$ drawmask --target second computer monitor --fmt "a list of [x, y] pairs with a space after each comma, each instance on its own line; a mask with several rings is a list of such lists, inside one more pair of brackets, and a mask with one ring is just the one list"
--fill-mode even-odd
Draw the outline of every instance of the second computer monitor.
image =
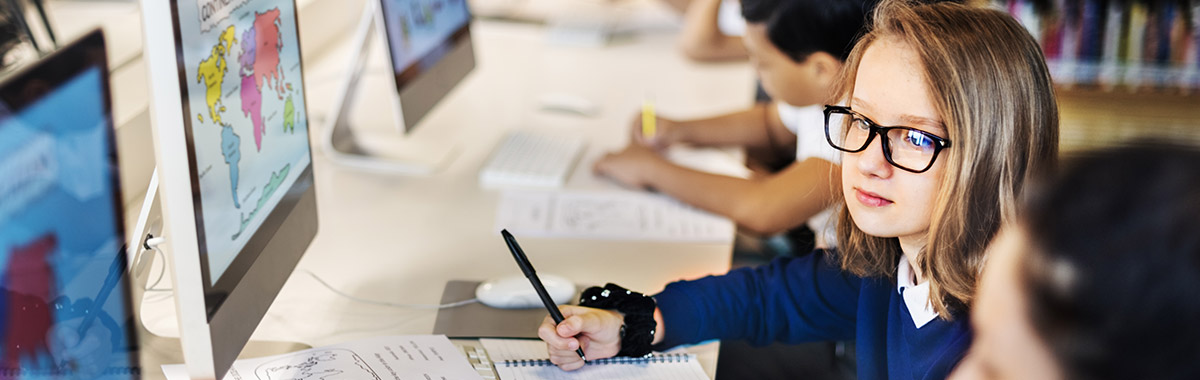
[[398, 93], [394, 109], [398, 111], [397, 120], [401, 122], [403, 131], [409, 131], [475, 67], [475, 60], [470, 30], [470, 14], [466, 0], [379, 0], [378, 16], [389, 52], [389, 60], [394, 71], [395, 88]]

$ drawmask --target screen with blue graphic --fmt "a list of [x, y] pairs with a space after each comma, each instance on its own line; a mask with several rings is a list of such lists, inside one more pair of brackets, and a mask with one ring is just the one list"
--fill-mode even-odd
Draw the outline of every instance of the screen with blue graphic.
[[382, 0], [382, 12], [388, 44], [399, 86], [403, 87], [406, 81], [415, 78], [419, 73], [427, 70], [441, 60], [454, 45], [456, 40], [464, 35], [470, 20], [470, 15], [466, 0]]
[[[0, 87], [0, 345], [0, 379], [137, 379], [136, 348], [122, 245], [124, 240], [111, 120], [103, 62], [103, 45], [98, 33], [84, 39], [84, 44], [92, 44], [89, 54], [59, 54]], [[100, 62], [87, 66], [79, 60], [98, 57]]]

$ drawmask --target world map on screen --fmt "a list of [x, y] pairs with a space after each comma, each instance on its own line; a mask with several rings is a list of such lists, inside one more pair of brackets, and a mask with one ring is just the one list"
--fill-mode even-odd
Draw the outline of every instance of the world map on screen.
[[210, 280], [214, 282], [233, 260], [310, 161], [303, 97], [294, 2], [274, 0], [237, 0], [227, 1], [183, 0], [178, 3], [182, 57], [186, 72], [181, 73], [187, 88], [191, 137], [201, 201], [203, 242], [209, 263]]

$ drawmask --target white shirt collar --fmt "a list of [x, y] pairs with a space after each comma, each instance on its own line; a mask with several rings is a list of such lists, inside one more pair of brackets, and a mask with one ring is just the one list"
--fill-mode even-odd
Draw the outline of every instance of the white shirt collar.
[[937, 312], [933, 309], [929, 299], [930, 292], [928, 280], [920, 284], [915, 284], [915, 276], [911, 267], [907, 259], [902, 258], [898, 265], [897, 272], [897, 292], [901, 294], [916, 327], [920, 328], [929, 322], [938, 317]]

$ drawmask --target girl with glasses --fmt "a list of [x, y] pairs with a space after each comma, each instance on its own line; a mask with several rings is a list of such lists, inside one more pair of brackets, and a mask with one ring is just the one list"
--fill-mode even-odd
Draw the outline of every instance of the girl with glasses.
[[588, 358], [645, 353], [633, 346], [652, 343], [658, 349], [716, 339], [744, 339], [756, 344], [854, 339], [857, 343], [858, 379], [944, 378], [963, 356], [973, 337], [968, 322], [977, 276], [982, 268], [984, 249], [1002, 223], [1012, 218], [1015, 200], [1029, 176], [1052, 165], [1057, 154], [1058, 124], [1055, 96], [1039, 46], [1020, 24], [1003, 12], [953, 3], [921, 4], [903, 0], [884, 0], [875, 11], [872, 28], [853, 49], [833, 100], [839, 105], [826, 108], [827, 138], [841, 152], [841, 197], [837, 251], [818, 251], [803, 257], [778, 259], [763, 267], [734, 270], [725, 275], [671, 283], [648, 304], [610, 291], [606, 297], [618, 302], [583, 301], [617, 310], [562, 306], [566, 320], [557, 326], [547, 318], [538, 333], [548, 344], [552, 361], [568, 371], [585, 365], [574, 350], [582, 347]]

